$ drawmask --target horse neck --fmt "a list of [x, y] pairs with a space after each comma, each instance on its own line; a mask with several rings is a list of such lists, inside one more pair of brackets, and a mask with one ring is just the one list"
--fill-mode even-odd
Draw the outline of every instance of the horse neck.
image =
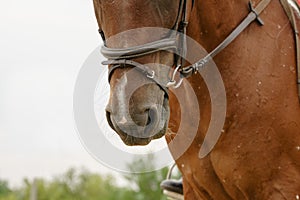
[[[187, 35], [195, 40], [208, 52], [212, 51], [216, 47], [230, 34], [249, 13], [248, 0], [224, 0], [220, 1], [216, 0], [195, 0], [195, 3], [189, 19], [189, 23], [187, 33]], [[200, 114], [201, 122], [197, 137], [198, 137], [200, 141], [204, 138], [209, 123], [211, 118], [211, 107], [210, 94], [206, 84], [199, 74], [192, 76], [188, 81], [194, 89], [196, 95], [197, 95], [199, 107], [201, 111]], [[175, 115], [175, 112], [171, 114], [170, 124], [179, 124], [179, 118], [181, 117]], [[187, 110], [194, 110], [193, 104], [186, 103], [180, 106], [185, 106]], [[185, 94], [186, 98], [186, 102], [189, 102], [190, 96], [191, 94]], [[190, 48], [188, 54], [195, 54], [195, 50]], [[194, 55], [199, 59], [205, 55]], [[184, 86], [178, 90], [184, 90]], [[173, 102], [171, 97], [171, 99], [171, 105]], [[257, 5], [258, 1], [254, 3]], [[223, 60], [219, 60], [221, 63]], [[203, 72], [207, 74], [207, 72]]]

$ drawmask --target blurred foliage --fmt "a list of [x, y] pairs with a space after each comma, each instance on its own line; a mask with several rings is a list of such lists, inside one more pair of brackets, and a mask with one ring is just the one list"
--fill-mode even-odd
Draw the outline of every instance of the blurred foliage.
[[[132, 173], [125, 175], [124, 176], [133, 187], [134, 188], [136, 188], [136, 194], [134, 198], [136, 200], [162, 200], [167, 199], [162, 195], [162, 192], [160, 188], [160, 182], [166, 178], [168, 172], [168, 168], [164, 168], [156, 171], [151, 172], [147, 172], [155, 168], [154, 164], [155, 160], [153, 154], [148, 154], [146, 161], [146, 162], [142, 159], [137, 159], [128, 165], [128, 168]], [[142, 173], [135, 173], [137, 172], [144, 172]]]
[[[10, 188], [8, 182], [0, 180], [0, 200], [81, 200], [167, 200], [163, 195], [159, 185], [162, 180], [165, 179], [168, 169], [166, 168], [152, 172], [146, 172], [149, 169], [154, 166], [154, 157], [151, 155], [144, 160], [136, 160], [128, 165], [128, 169], [133, 172], [138, 171], [146, 171], [143, 173], [136, 173], [120, 174], [123, 179], [127, 180], [128, 184], [126, 187], [118, 185], [116, 177], [109, 175], [103, 175], [90, 172], [86, 170], [80, 170], [70, 169], [62, 175], [55, 177], [50, 181], [41, 178], [31, 181], [27, 179], [23, 180], [22, 186], [15, 188]], [[36, 193], [35, 197], [32, 197], [32, 193]]]

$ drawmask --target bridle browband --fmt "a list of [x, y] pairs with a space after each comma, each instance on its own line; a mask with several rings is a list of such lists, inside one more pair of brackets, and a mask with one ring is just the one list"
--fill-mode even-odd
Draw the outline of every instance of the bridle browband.
[[[109, 81], [115, 69], [131, 66], [133, 67], [145, 75], [145, 76], [153, 81], [168, 94], [168, 88], [172, 87], [176, 88], [179, 87], [183, 79], [192, 75], [204, 68], [209, 61], [232, 42], [251, 22], [257, 20], [260, 25], [264, 24], [259, 15], [267, 6], [271, 0], [262, 0], [255, 9], [253, 8], [251, 0], [250, 0], [249, 5], [250, 12], [246, 18], [227, 36], [223, 42], [207, 55], [203, 58], [191, 65], [183, 67], [183, 58], [185, 57], [187, 50], [186, 34], [188, 22], [187, 10], [193, 8], [194, 1], [191, 2], [191, 8], [188, 8], [188, 0], [180, 0], [180, 4], [176, 22], [172, 29], [173, 30], [171, 34], [168, 38], [164, 38], [156, 41], [137, 46], [126, 48], [110, 48], [106, 46], [105, 40], [105, 36], [102, 30], [98, 30], [105, 44], [101, 47], [101, 52], [108, 60], [101, 63], [105, 65], [111, 65], [109, 72]], [[176, 51], [174, 65], [176, 66], [170, 79], [167, 83], [162, 83], [159, 79], [155, 72], [146, 65], [133, 61], [131, 59], [147, 55], [164, 50], [171, 50], [171, 49]], [[175, 77], [177, 73], [180, 73], [180, 80], [175, 82]], [[177, 31], [182, 34], [172, 34]]]

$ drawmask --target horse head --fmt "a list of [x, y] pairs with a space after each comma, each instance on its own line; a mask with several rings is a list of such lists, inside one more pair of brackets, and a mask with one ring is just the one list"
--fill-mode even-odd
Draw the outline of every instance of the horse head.
[[[178, 21], [181, 16], [182, 5], [180, 0], [167, 0], [163, 1], [155, 0], [147, 1], [123, 0], [94, 0], [95, 11], [100, 31], [105, 43], [103, 54], [109, 58], [109, 68], [110, 98], [106, 110], [108, 123], [119, 135], [125, 144], [130, 145], [146, 145], [153, 139], [161, 138], [166, 132], [170, 114], [168, 94], [168, 89], [164, 83], [168, 82], [171, 69], [177, 61], [173, 53], [162, 50], [151, 52], [151, 49], [158, 48], [172, 48], [174, 41], [168, 39], [170, 34], [168, 30], [178, 26]], [[153, 29], [143, 27], [156, 27], [165, 28], [158, 32]]]

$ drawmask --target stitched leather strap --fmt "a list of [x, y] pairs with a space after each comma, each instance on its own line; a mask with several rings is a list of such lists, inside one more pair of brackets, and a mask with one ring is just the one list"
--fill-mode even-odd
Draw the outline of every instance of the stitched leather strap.
[[105, 57], [112, 60], [113, 59], [129, 59], [153, 53], [164, 50], [176, 49], [177, 47], [176, 43], [177, 43], [176, 37], [172, 36], [174, 37], [159, 40], [154, 42], [148, 43], [144, 45], [141, 45], [128, 48], [109, 48], [105, 46], [101, 46], [101, 52], [103, 55]]
[[[172, 33], [171, 31], [171, 35], [166, 38], [162, 39], [152, 42], [141, 45], [125, 48], [110, 48], [108, 47], [104, 44], [101, 48], [101, 52], [103, 56], [110, 60], [125, 59], [130, 59], [143, 56], [164, 50], [168, 50], [172, 49], [176, 51], [176, 49], [177, 51], [179, 46], [178, 44], [177, 35]], [[186, 13], [186, 0], [181, 0], [179, 6], [178, 14], [177, 15], [176, 22], [173, 27], [172, 29], [175, 30], [180, 30], [181, 26], [182, 19]]]
[[[161, 84], [153, 72], [143, 65], [139, 63], [129, 60], [125, 60], [129, 58], [136, 57], [136, 54], [143, 55], [148, 53], [148, 47], [155, 52], [161, 50], [167, 46], [169, 47], [173, 47], [174, 37], [169, 40], [165, 40], [170, 42], [170, 45], [162, 44], [161, 40], [149, 44], [143, 45], [136, 47], [131, 48], [133, 49], [116, 49], [116, 52], [112, 51], [114, 49], [107, 49], [103, 48], [102, 53], [106, 53], [106, 57], [109, 56], [113, 58], [117, 56], [119, 60], [114, 60], [114, 59], [102, 62], [105, 65], [117, 65], [110, 69], [110, 74], [117, 68], [121, 67], [127, 64], [131, 65], [135, 67], [140, 71], [145, 74], [160, 86], [163, 90], [167, 91], [167, 85]], [[206, 56], [195, 63], [189, 66], [182, 68], [180, 71], [182, 77], [186, 77], [190, 76], [197, 71], [201, 70], [212, 58], [225, 48], [244, 30], [249, 26], [249, 24], [256, 20], [263, 26], [263, 21], [259, 18], [260, 13], [268, 6], [271, 0], [262, 0], [254, 10], [251, 0], [249, 3], [250, 11], [248, 15], [233, 31], [227, 38], [211, 52]], [[107, 50], [107, 52], [104, 51]]]

